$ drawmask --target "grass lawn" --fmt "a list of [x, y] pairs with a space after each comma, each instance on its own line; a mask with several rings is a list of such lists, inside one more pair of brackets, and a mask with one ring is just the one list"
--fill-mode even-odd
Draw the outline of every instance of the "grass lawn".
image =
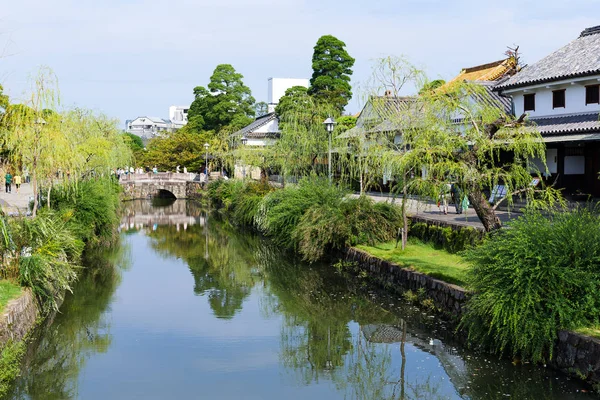
[[0, 280], [0, 313], [3, 312], [4, 308], [9, 301], [19, 296], [22, 291], [21, 287], [11, 282], [4, 280]]
[[600, 327], [596, 325], [596, 327], [583, 328], [575, 329], [574, 331], [581, 334], [599, 339], [600, 339]]
[[436, 249], [431, 245], [423, 243], [417, 240], [410, 240], [403, 253], [400, 246], [396, 249], [395, 242], [390, 242], [379, 244], [374, 246], [358, 245], [356, 247], [376, 257], [396, 263], [402, 267], [414, 270], [443, 281], [463, 286], [465, 285], [466, 273], [468, 266], [467, 262], [461, 257], [455, 254], [451, 254], [443, 250]]

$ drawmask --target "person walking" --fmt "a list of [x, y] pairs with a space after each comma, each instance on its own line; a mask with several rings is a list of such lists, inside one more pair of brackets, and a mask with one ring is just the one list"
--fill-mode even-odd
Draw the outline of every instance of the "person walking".
[[7, 193], [11, 193], [11, 186], [13, 177], [8, 170], [5, 176], [5, 192]]
[[20, 187], [22, 182], [21, 177], [18, 173], [13, 177], [16, 188], [16, 192], [18, 195]]

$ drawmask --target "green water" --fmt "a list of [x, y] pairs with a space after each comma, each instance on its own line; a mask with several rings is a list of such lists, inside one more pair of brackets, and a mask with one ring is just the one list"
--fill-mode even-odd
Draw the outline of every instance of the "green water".
[[475, 355], [457, 345], [450, 330], [432, 316], [393, 296], [386, 295], [363, 280], [342, 275], [329, 265], [307, 265], [254, 235], [241, 233], [191, 204], [180, 201], [164, 206], [143, 201], [127, 203], [120, 245], [108, 252], [89, 255], [88, 267], [58, 313], [29, 347], [22, 374], [9, 398], [18, 399], [457, 399], [594, 399], [585, 386], [552, 371], [531, 365], [516, 365], [489, 355]]

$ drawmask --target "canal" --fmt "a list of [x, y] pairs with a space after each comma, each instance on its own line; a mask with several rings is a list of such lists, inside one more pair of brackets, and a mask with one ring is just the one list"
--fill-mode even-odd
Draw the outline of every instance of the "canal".
[[351, 278], [330, 265], [308, 265], [256, 235], [242, 233], [193, 204], [180, 200], [161, 205], [140, 201], [126, 203], [119, 245], [107, 252], [89, 254], [86, 269], [56, 315], [42, 327], [28, 349], [21, 375], [9, 399], [419, 399], [595, 399], [585, 385], [542, 367], [512, 363], [490, 355], [471, 353], [453, 339], [453, 331], [432, 315], [406, 303], [402, 298], [382, 293], [359, 277]]

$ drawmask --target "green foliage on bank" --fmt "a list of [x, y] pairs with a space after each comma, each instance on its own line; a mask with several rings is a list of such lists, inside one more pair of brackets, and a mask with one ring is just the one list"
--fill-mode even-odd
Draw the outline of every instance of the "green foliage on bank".
[[11, 386], [12, 382], [19, 376], [20, 370], [20, 362], [25, 352], [25, 342], [23, 341], [14, 343], [10, 342], [4, 346], [0, 355], [0, 398], [6, 395]]
[[118, 212], [119, 208], [119, 194], [121, 189], [118, 183], [112, 179], [92, 179], [79, 182], [73, 185], [64, 185], [54, 191], [52, 207], [68, 222], [68, 229], [85, 242], [94, 245], [111, 243], [115, 240], [117, 233], [115, 228], [119, 222]]
[[481, 243], [484, 237], [484, 233], [472, 227], [457, 227], [436, 225], [432, 223], [418, 222], [412, 222], [409, 228], [410, 237], [415, 237], [426, 243], [430, 243], [451, 253], [456, 253], [477, 245]]
[[597, 210], [582, 208], [570, 212], [558, 212], [545, 216], [537, 212], [530, 212], [510, 223], [510, 227], [494, 233], [479, 246], [469, 250], [463, 254], [473, 265], [468, 274], [468, 287], [474, 293], [469, 302], [461, 326], [467, 329], [471, 342], [488, 344], [493, 350], [537, 361], [551, 360], [558, 330], [598, 325], [600, 313], [600, 218]]
[[39, 210], [36, 217], [0, 218], [2, 263], [0, 267], [0, 277], [17, 281], [22, 286], [31, 288], [37, 299], [43, 313], [58, 309], [57, 299], [66, 291], [71, 291], [71, 285], [76, 278], [84, 247], [110, 243], [116, 238], [116, 234], [119, 186], [107, 178], [95, 178], [55, 188], [50, 210], [47, 206]]
[[393, 239], [401, 218], [399, 210], [394, 206], [383, 203], [375, 203], [367, 197], [351, 198], [345, 188], [330, 184], [326, 179], [311, 177], [302, 179], [298, 185], [290, 185], [283, 189], [275, 190], [266, 184], [247, 181], [216, 181], [209, 184], [208, 194], [214, 204], [226, 212], [235, 224], [253, 228], [270, 237], [280, 246], [299, 251], [305, 260], [313, 262], [323, 257], [331, 250], [336, 250], [362, 243], [374, 243]]

